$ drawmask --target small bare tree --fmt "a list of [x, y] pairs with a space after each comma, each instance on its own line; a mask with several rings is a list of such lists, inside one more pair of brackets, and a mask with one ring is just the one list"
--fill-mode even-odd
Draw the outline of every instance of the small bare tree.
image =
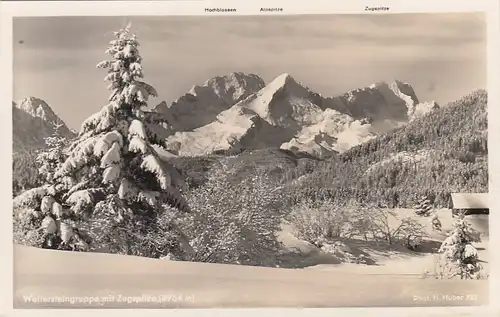
[[317, 202], [310, 200], [304, 200], [293, 207], [289, 217], [291, 222], [295, 229], [296, 236], [309, 242], [319, 247], [326, 241], [334, 239], [350, 239], [362, 233], [361, 227], [362, 217], [360, 217], [359, 209], [353, 208], [353, 205], [341, 205], [332, 200], [328, 200]]
[[370, 230], [372, 232], [372, 236], [376, 239], [382, 239], [391, 245], [396, 243], [400, 243], [412, 249], [416, 247], [415, 242], [421, 241], [421, 239], [428, 236], [424, 226], [410, 217], [407, 217], [400, 219], [395, 211], [390, 209], [371, 206], [366, 214], [369, 220]]

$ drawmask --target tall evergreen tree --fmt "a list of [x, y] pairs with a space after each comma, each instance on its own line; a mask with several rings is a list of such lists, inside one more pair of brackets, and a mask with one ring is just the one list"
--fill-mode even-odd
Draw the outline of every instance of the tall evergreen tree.
[[54, 173], [61, 164], [64, 163], [65, 156], [64, 155], [64, 147], [68, 144], [68, 140], [59, 134], [56, 128], [52, 136], [44, 138], [47, 148], [39, 152], [36, 157], [36, 162], [39, 167], [38, 172], [43, 178], [43, 182], [52, 182], [54, 175]]
[[36, 233], [38, 246], [59, 249], [87, 249], [106, 248], [109, 252], [159, 257], [168, 253], [183, 252], [190, 250], [187, 238], [178, 230], [174, 221], [189, 211], [189, 207], [179, 192], [173, 187], [167, 164], [161, 161], [153, 145], [164, 146], [162, 119], [154, 112], [146, 111], [148, 97], [157, 95], [154, 88], [141, 80], [143, 76], [138, 38], [126, 28], [114, 33], [116, 37], [105, 52], [112, 57], [98, 64], [98, 68], [109, 69], [105, 80], [110, 82], [108, 88], [111, 92], [109, 103], [83, 123], [78, 137], [65, 149], [63, 163], [57, 165], [54, 172], [45, 185], [25, 192], [14, 199], [17, 219], [22, 219], [19, 229], [27, 235]]

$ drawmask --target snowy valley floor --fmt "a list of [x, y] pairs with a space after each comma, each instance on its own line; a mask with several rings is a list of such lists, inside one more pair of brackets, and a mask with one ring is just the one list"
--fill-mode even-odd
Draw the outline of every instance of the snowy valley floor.
[[[291, 250], [302, 250], [283, 259], [280, 268], [270, 268], [169, 261], [116, 255], [64, 252], [44, 250], [16, 245], [14, 249], [14, 308], [92, 308], [187, 308], [252, 307], [326, 307], [397, 306], [460, 306], [483, 305], [488, 303], [488, 280], [471, 281], [423, 279], [424, 270], [433, 270], [435, 254], [397, 251], [359, 244], [354, 247], [368, 254], [374, 261], [374, 265], [340, 264], [333, 258], [321, 253], [308, 244], [293, 237], [289, 226], [285, 225], [281, 236], [282, 242]], [[487, 238], [478, 247], [486, 270], [488, 270]], [[439, 213], [444, 228], [451, 228], [451, 217], [446, 209]], [[471, 217], [471, 221], [478, 229], [487, 233], [487, 221]], [[401, 209], [401, 213], [412, 212]]]

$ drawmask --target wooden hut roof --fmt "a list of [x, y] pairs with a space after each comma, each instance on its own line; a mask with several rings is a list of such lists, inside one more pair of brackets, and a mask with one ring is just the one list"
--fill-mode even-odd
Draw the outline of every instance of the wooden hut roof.
[[489, 209], [488, 193], [452, 193], [451, 195], [454, 209]]

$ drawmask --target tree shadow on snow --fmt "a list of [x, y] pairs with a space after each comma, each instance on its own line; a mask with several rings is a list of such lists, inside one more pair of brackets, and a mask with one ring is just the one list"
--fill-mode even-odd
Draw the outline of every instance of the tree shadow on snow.
[[277, 265], [282, 268], [303, 268], [317, 265], [326, 264], [331, 264], [333, 265], [342, 263], [338, 258], [330, 254], [324, 253], [319, 249], [307, 252], [302, 251], [299, 249], [293, 249], [280, 255], [277, 260]]
[[[405, 246], [397, 243], [391, 244], [384, 241], [368, 241], [360, 239], [343, 239], [337, 241], [341, 242], [342, 247], [338, 248], [334, 248], [331, 252], [326, 252], [318, 248], [305, 252], [298, 249], [291, 249], [279, 255], [276, 260], [276, 265], [282, 268], [302, 268], [319, 265], [336, 265], [346, 263], [355, 263], [359, 265], [363, 265], [378, 266], [377, 258], [384, 257], [390, 258], [397, 257], [418, 257], [437, 252], [442, 242], [435, 240], [424, 240], [416, 250], [411, 250]], [[332, 246], [336, 241], [331, 241]]]
[[424, 254], [433, 253], [437, 253], [442, 244], [442, 241], [434, 240], [424, 240], [420, 246], [415, 250], [417, 253]]
[[363, 257], [363, 262], [358, 265], [378, 265], [374, 259], [370, 255], [370, 254], [359, 249], [351, 248], [350, 252], [337, 252], [329, 253], [317, 248], [306, 253], [298, 249], [293, 249], [278, 256], [277, 261], [277, 265], [282, 268], [304, 268], [319, 265], [336, 265], [344, 263], [354, 263], [353, 257], [356, 258]]
[[367, 254], [390, 257], [395, 256], [423, 256], [430, 253], [437, 253], [441, 245], [441, 242], [436, 240], [424, 240], [414, 251], [399, 243], [394, 243], [390, 244], [384, 241], [369, 241], [358, 239], [347, 239], [342, 242], [350, 247], [354, 256], [358, 252]]

